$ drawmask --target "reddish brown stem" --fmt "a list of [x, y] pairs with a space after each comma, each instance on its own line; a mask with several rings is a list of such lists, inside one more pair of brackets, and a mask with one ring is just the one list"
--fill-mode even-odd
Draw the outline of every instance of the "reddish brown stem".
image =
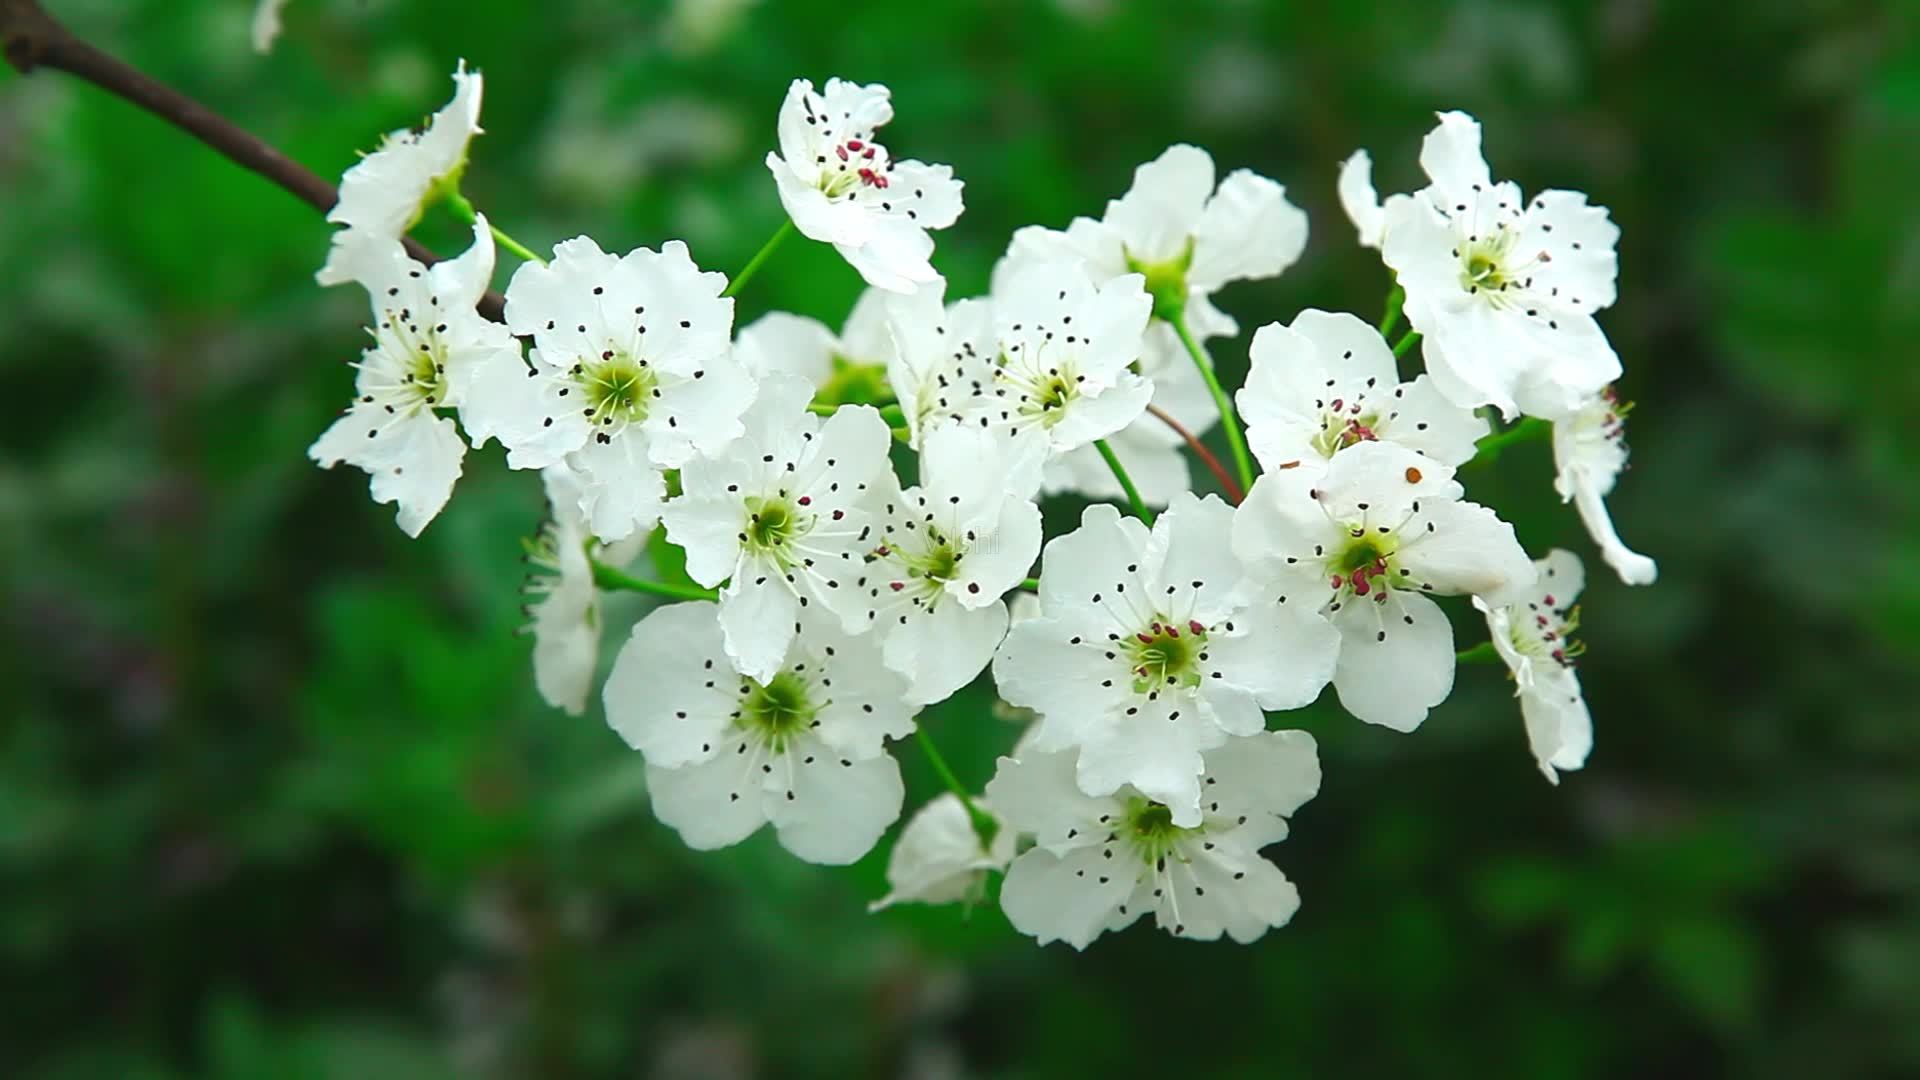
[[1159, 407], [1149, 404], [1147, 410], [1182, 438], [1214, 476], [1232, 503], [1237, 506], [1244, 500], [1244, 494], [1222, 463], [1199, 439], [1167, 412]]
[[[44, 11], [36, 0], [0, 0], [0, 44], [9, 63], [24, 75], [43, 67], [67, 72], [169, 122], [246, 169], [255, 172], [323, 213], [331, 209], [339, 198], [335, 186], [269, 144], [197, 102], [84, 41]], [[503, 297], [489, 290], [476, 307], [483, 316], [496, 321], [503, 320]], [[437, 255], [411, 238], [402, 238], [411, 257], [427, 265], [439, 260]]]

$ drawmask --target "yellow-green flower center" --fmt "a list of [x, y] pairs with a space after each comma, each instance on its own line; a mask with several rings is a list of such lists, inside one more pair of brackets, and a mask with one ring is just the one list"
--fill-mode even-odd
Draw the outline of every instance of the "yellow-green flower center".
[[803, 731], [811, 722], [819, 706], [811, 700], [808, 683], [792, 671], [778, 673], [765, 685], [747, 679], [743, 684], [743, 693], [738, 718], [740, 725], [749, 731], [763, 737], [778, 747], [787, 739]]

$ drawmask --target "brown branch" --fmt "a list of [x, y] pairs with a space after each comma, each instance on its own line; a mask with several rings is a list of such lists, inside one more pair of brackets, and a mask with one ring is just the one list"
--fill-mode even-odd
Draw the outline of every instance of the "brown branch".
[[1166, 411], [1150, 403], [1146, 410], [1159, 419], [1185, 441], [1217, 480], [1234, 505], [1238, 505], [1244, 500], [1244, 494], [1220, 461], [1200, 440]]
[[[84, 41], [45, 12], [36, 0], [0, 0], [0, 44], [9, 63], [24, 75], [43, 67], [67, 72], [169, 122], [246, 169], [253, 171], [325, 214], [339, 198], [335, 186], [255, 136], [197, 102]], [[503, 321], [503, 299], [497, 292], [487, 291], [477, 306], [485, 318]], [[426, 265], [439, 260], [434, 253], [410, 237], [402, 239], [410, 256]]]

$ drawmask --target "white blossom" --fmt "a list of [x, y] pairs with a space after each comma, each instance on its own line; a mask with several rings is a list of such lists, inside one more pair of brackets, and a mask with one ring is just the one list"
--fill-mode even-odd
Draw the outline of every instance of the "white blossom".
[[1118, 432], [1142, 414], [1153, 394], [1153, 386], [1129, 368], [1141, 356], [1143, 335], [1153, 305], [1138, 274], [1124, 274], [1097, 286], [1078, 260], [1030, 262], [1009, 274], [993, 298], [994, 349], [990, 374], [961, 412], [966, 423], [1043, 430], [1053, 452], [1067, 452]]
[[786, 312], [771, 312], [739, 331], [734, 346], [734, 360], [754, 379], [778, 372], [799, 375], [813, 384], [817, 397], [836, 403], [874, 403], [885, 399], [895, 348], [887, 323], [887, 298], [898, 295], [869, 287], [858, 299], [838, 335], [817, 320]]
[[694, 457], [681, 471], [684, 495], [667, 504], [662, 519], [672, 540], [686, 550], [688, 575], [705, 587], [721, 586], [719, 620], [734, 667], [754, 678], [771, 679], [802, 624], [857, 632], [868, 625], [867, 595], [857, 585], [867, 553], [877, 544], [879, 529], [873, 510], [895, 488], [888, 457], [890, 433], [876, 410], [868, 406], [845, 406], [823, 421], [807, 411], [812, 388], [797, 376], [773, 375], [762, 381], [757, 398], [742, 418], [745, 433], [721, 457]]
[[999, 351], [990, 302], [984, 299], [967, 299], [948, 304], [944, 302], [945, 282], [940, 280], [909, 294], [889, 294], [886, 303], [889, 335], [894, 345], [887, 372], [890, 385], [906, 419], [911, 446], [922, 448], [926, 434], [935, 425], [963, 422], [963, 412], [990, 382]]
[[534, 637], [533, 661], [536, 685], [545, 702], [575, 715], [583, 713], [596, 671], [602, 630], [600, 596], [593, 574], [593, 560], [619, 569], [629, 563], [645, 543], [645, 535], [635, 535], [615, 545], [601, 545], [589, 534], [580, 507], [580, 480], [564, 467], [550, 467], [541, 473], [549, 504], [549, 517], [529, 550], [528, 561], [548, 573], [531, 576], [528, 582], [530, 630]]
[[1509, 605], [1495, 606], [1476, 596], [1474, 603], [1485, 614], [1492, 643], [1513, 674], [1530, 745], [1539, 767], [1549, 781], [1558, 784], [1558, 772], [1581, 769], [1592, 747], [1592, 722], [1574, 666], [1574, 659], [1582, 650], [1570, 637], [1579, 626], [1576, 602], [1585, 582], [1581, 561], [1570, 552], [1556, 549], [1536, 563], [1537, 583]]
[[1351, 314], [1308, 310], [1300, 313], [1289, 328], [1273, 323], [1258, 329], [1250, 347], [1250, 373], [1236, 400], [1246, 424], [1246, 441], [1265, 472], [1301, 469], [1318, 476], [1339, 451], [1365, 442], [1388, 441], [1416, 450], [1446, 465], [1457, 466], [1472, 458], [1477, 440], [1488, 432], [1488, 421], [1444, 398], [1426, 374], [1400, 383], [1391, 350], [1376, 329]]
[[786, 850], [810, 862], [846, 865], [865, 855], [899, 814], [904, 792], [897, 764], [884, 750], [884, 740], [912, 733], [914, 711], [902, 702], [903, 681], [884, 667], [871, 641], [821, 634], [798, 640], [763, 679], [739, 675], [730, 666], [714, 603], [701, 601], [657, 608], [638, 623], [616, 660], [603, 693], [609, 724], [647, 761], [647, 781], [655, 813], [696, 850], [731, 846], [770, 822]]
[[890, 892], [868, 906], [871, 913], [901, 903], [942, 904], [960, 902], [974, 903], [983, 898], [988, 872], [1003, 870], [1014, 856], [1017, 833], [994, 815], [990, 804], [982, 798], [971, 799], [974, 809], [992, 819], [996, 826], [990, 846], [983, 844], [965, 805], [950, 791], [927, 802], [905, 825], [890, 854], [886, 874]]
[[1224, 934], [1243, 945], [1288, 922], [1300, 904], [1297, 889], [1259, 851], [1288, 835], [1287, 818], [1319, 791], [1320, 771], [1314, 739], [1303, 731], [1278, 731], [1239, 737], [1205, 755], [1204, 806], [1201, 818], [1183, 827], [1169, 807], [1129, 787], [1104, 796], [1088, 796], [1076, 785], [1072, 754], [1027, 750], [1017, 759], [1003, 758], [986, 794], [1011, 827], [1034, 837], [1036, 845], [1013, 860], [1001, 889], [1001, 905], [1015, 928], [1045, 944], [1059, 939], [1081, 950], [1103, 932], [1123, 929], [1151, 909], [1158, 927], [1180, 937], [1214, 941]]
[[1126, 273], [1141, 273], [1157, 302], [1155, 314], [1166, 320], [1183, 310], [1197, 334], [1235, 333], [1234, 322], [1211, 305], [1210, 295], [1229, 282], [1274, 277], [1296, 262], [1304, 249], [1309, 227], [1304, 212], [1287, 200], [1283, 186], [1244, 169], [1233, 171], [1216, 186], [1214, 162], [1204, 150], [1180, 143], [1136, 170], [1133, 185], [1123, 197], [1109, 202], [1102, 220], [1076, 219], [1064, 232], [1033, 226], [1016, 232], [1007, 258], [1016, 264], [1068, 254], [1084, 259], [1096, 284]]
[[962, 183], [954, 178], [950, 166], [893, 159], [886, 147], [875, 141], [875, 131], [893, 118], [888, 88], [880, 85], [863, 86], [835, 78], [828, 80], [823, 93], [816, 93], [810, 80], [794, 80], [777, 119], [780, 150], [766, 157], [786, 212], [803, 235], [832, 245], [872, 286], [905, 293], [939, 279], [929, 261], [934, 246], [927, 230], [950, 227], [962, 211]]
[[[1228, 282], [1277, 276], [1300, 257], [1307, 235], [1306, 216], [1286, 199], [1282, 185], [1240, 169], [1215, 186], [1213, 161], [1202, 149], [1178, 144], [1136, 170], [1134, 184], [1124, 197], [1109, 202], [1104, 219], [1076, 218], [1064, 231], [1035, 226], [1019, 229], [994, 274], [994, 295], [1001, 296], [1014, 273], [1038, 262], [1081, 259], [1095, 284], [1104, 284], [1126, 273], [1139, 273], [1156, 306], [1134, 369], [1154, 386], [1151, 403], [1198, 437], [1218, 421], [1217, 409], [1192, 359], [1168, 319], [1180, 313], [1197, 342], [1239, 332], [1236, 322], [1212, 304], [1211, 294]], [[1148, 504], [1161, 506], [1191, 487], [1184, 439], [1158, 417], [1143, 414], [1110, 437], [1111, 446]], [[1094, 498], [1118, 498], [1123, 493], [1109, 466], [1093, 447], [1085, 446], [1059, 452], [1047, 468], [1046, 491], [1075, 491]]]
[[497, 363], [482, 371], [465, 419], [476, 447], [495, 436], [505, 445], [513, 468], [544, 468], [564, 462], [582, 477], [581, 507], [595, 536], [616, 541], [654, 526], [666, 491], [661, 470], [684, 466], [696, 453], [715, 454], [741, 433], [740, 415], [753, 393], [753, 383], [729, 355], [733, 302], [723, 297], [724, 275], [699, 270], [680, 241], [668, 242], [658, 253], [643, 247], [620, 257], [604, 252], [590, 239], [582, 237], [557, 244], [552, 264], [523, 263], [507, 289], [505, 316], [511, 331], [535, 341], [530, 362]]
[[1480, 125], [1464, 113], [1448, 112], [1425, 141], [1420, 161], [1432, 183], [1410, 199], [1387, 201], [1382, 256], [1406, 292], [1404, 313], [1422, 337], [1427, 368], [1441, 392], [1460, 406], [1496, 405], [1510, 418], [1519, 412], [1552, 418], [1577, 408], [1621, 374], [1620, 362], [1593, 315], [1615, 301], [1618, 227], [1580, 192], [1545, 191], [1528, 203], [1514, 182], [1493, 182], [1480, 150]]
[[1034, 501], [1046, 442], [1038, 432], [1017, 433], [947, 424], [928, 433], [921, 457], [921, 484], [885, 500], [879, 517], [880, 533], [872, 561], [854, 584], [865, 591], [874, 632], [883, 639], [886, 664], [911, 680], [908, 700], [927, 705], [947, 698], [983, 671], [1006, 634], [1010, 616], [1002, 596], [1019, 586], [1041, 550], [1041, 515]]
[[1339, 630], [1340, 644], [1333, 682], [1343, 706], [1359, 719], [1403, 731], [1414, 730], [1451, 689], [1456, 664], [1452, 631], [1445, 615], [1427, 594], [1471, 594], [1499, 602], [1509, 590], [1531, 586], [1535, 572], [1509, 526], [1484, 507], [1463, 501], [1452, 468], [1391, 442], [1364, 442], [1338, 453], [1320, 478], [1297, 469], [1264, 474], [1235, 515], [1234, 548], [1284, 605], [1321, 609]]
[[1621, 405], [1611, 386], [1581, 408], [1553, 422], [1553, 449], [1557, 472], [1555, 486], [1564, 501], [1572, 501], [1607, 564], [1616, 571], [1623, 582], [1632, 585], [1653, 584], [1658, 573], [1655, 561], [1628, 548], [1617, 534], [1604, 502], [1627, 465], [1628, 451], [1624, 437], [1624, 419], [1629, 407]]
[[1040, 713], [1035, 748], [1048, 751], [1078, 748], [1078, 783], [1088, 795], [1106, 795], [1128, 784], [1168, 807], [1177, 825], [1194, 825], [1201, 815], [1201, 754], [1235, 735], [1250, 735], [1265, 728], [1264, 710], [1292, 709], [1312, 702], [1333, 674], [1339, 636], [1309, 600], [1248, 602], [1232, 543], [1235, 511], [1217, 497], [1177, 497], [1151, 530], [1104, 504], [1087, 507], [1079, 529], [1046, 544], [1039, 589], [1042, 617], [1016, 624], [994, 660], [994, 677], [1004, 699]]
[[352, 279], [352, 273], [342, 260], [348, 257], [347, 247], [364, 239], [396, 242], [412, 228], [427, 207], [458, 189], [471, 137], [482, 132], [478, 124], [483, 84], [480, 72], [468, 72], [462, 60], [453, 75], [455, 96], [418, 131], [403, 129], [388, 134], [379, 149], [365, 156], [342, 176], [338, 199], [325, 220], [347, 227], [335, 233], [328, 259], [315, 278], [322, 285], [336, 285]]
[[466, 421], [473, 381], [486, 366], [520, 363], [518, 346], [505, 328], [479, 317], [474, 306], [487, 288], [495, 260], [493, 242], [483, 217], [473, 228], [474, 244], [459, 257], [426, 267], [410, 259], [397, 242], [361, 235], [339, 248], [341, 272], [368, 289], [374, 315], [373, 342], [358, 361], [353, 404], [311, 445], [308, 456], [327, 469], [344, 460], [368, 472], [375, 503], [396, 503], [400, 528], [416, 537], [444, 506], [461, 471], [465, 448], [453, 420], [438, 411], [458, 407]]

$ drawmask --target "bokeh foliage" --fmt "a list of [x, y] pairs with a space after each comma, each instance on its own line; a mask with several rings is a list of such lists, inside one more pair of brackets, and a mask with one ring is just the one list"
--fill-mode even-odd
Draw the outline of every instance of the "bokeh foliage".
[[[798, 865], [764, 836], [727, 853], [691, 854], [649, 816], [638, 763], [599, 722], [545, 710], [532, 691], [518, 605], [519, 543], [539, 514], [537, 480], [475, 453], [449, 512], [410, 544], [352, 471], [315, 471], [303, 451], [347, 395], [364, 300], [311, 284], [328, 234], [311, 211], [147, 117], [59, 74], [0, 77], [0, 742], [0, 1071], [34, 1077], [577, 1075], [1188, 1075], [1877, 1076], [1920, 1071], [1920, 230], [1920, 67], [1912, 5], [1894, 0], [1477, 0], [1468, 3], [1047, 0], [924, 3], [292, 0], [288, 36], [267, 59], [246, 47], [250, 3], [50, 2], [76, 29], [329, 172], [444, 101], [456, 57], [485, 69], [489, 98], [466, 189], [477, 204], [535, 246], [586, 231], [614, 250], [680, 236], [708, 268], [740, 267], [781, 214], [761, 160], [786, 80], [840, 74], [894, 87], [900, 153], [956, 165], [969, 205], [938, 257], [960, 296], [978, 290], [1013, 227], [1098, 212], [1140, 162], [1182, 139], [1285, 182], [1316, 228], [1302, 265], [1221, 298], [1248, 328], [1313, 305], [1376, 315], [1388, 280], [1342, 219], [1332, 193], [1337, 161], [1367, 145], [1385, 191], [1409, 188], [1432, 109], [1460, 106], [1482, 118], [1496, 174], [1588, 191], [1623, 225], [1621, 300], [1602, 320], [1626, 361], [1636, 465], [1613, 502], [1627, 538], [1662, 561], [1658, 588], [1629, 591], [1598, 572], [1584, 607], [1598, 751], [1556, 791], [1536, 775], [1498, 668], [1474, 667], [1417, 737], [1363, 727], [1325, 706], [1283, 718], [1320, 738], [1328, 780], [1275, 855], [1306, 898], [1295, 924], [1250, 948], [1185, 944], [1139, 928], [1080, 954], [1019, 939], [994, 909], [863, 911], [882, 890], [882, 853], [845, 872]], [[1534, 548], [1592, 549], [1550, 490], [1546, 448], [1533, 444], [1465, 477]], [[742, 322], [776, 306], [839, 321], [859, 282], [826, 248], [791, 244], [742, 297]], [[1018, 730], [976, 690], [929, 720], [963, 777], [982, 783]], [[938, 787], [908, 744], [910, 801]], [[612, 645], [643, 606], [624, 597], [611, 608]], [[432, 218], [425, 237], [450, 250], [459, 226]], [[1244, 340], [1216, 349], [1229, 372], [1244, 365]]]

